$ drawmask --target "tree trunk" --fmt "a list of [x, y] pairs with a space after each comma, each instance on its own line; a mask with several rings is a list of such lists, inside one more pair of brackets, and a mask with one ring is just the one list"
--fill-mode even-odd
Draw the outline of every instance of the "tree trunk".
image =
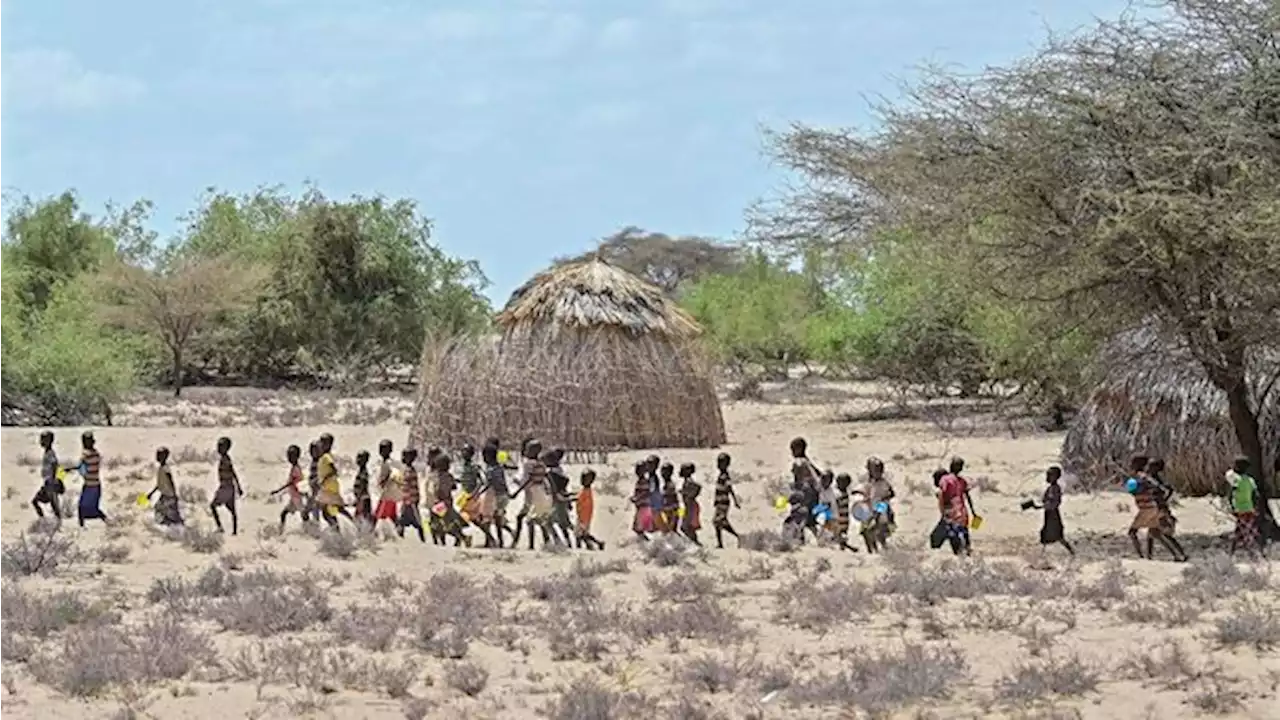
[[1233, 387], [1225, 389], [1228, 403], [1228, 413], [1243, 454], [1248, 458], [1254, 475], [1258, 478], [1260, 487], [1265, 497], [1273, 497], [1270, 469], [1264, 461], [1264, 455], [1260, 439], [1260, 428], [1257, 416], [1251, 406], [1246, 383], [1235, 383]]
[[174, 397], [179, 399], [183, 384], [183, 354], [181, 346], [171, 348], [173, 362], [172, 373], [172, 379], [174, 391]]

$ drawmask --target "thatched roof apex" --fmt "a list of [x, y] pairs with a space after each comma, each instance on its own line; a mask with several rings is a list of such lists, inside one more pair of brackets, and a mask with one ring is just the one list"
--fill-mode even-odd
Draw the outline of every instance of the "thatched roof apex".
[[504, 308], [496, 317], [496, 322], [505, 329], [545, 323], [578, 328], [613, 326], [639, 334], [651, 333], [668, 336], [687, 337], [699, 334], [702, 330], [694, 319], [663, 294], [661, 290], [630, 273], [597, 257], [556, 265], [536, 275], [514, 292]]

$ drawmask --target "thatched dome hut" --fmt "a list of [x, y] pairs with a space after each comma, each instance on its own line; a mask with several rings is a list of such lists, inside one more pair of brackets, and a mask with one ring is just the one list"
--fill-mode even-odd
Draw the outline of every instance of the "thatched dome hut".
[[[1120, 337], [1104, 350], [1099, 365], [1107, 370], [1068, 430], [1062, 451], [1064, 471], [1075, 475], [1084, 487], [1097, 488], [1113, 485], [1133, 454], [1164, 458], [1167, 466], [1166, 477], [1180, 493], [1193, 497], [1221, 493], [1225, 471], [1241, 451], [1228, 415], [1225, 394], [1209, 381], [1203, 369], [1187, 352], [1161, 340], [1153, 331], [1143, 330]], [[1259, 417], [1264, 460], [1269, 468], [1276, 468], [1280, 456], [1280, 357], [1265, 351], [1252, 356], [1248, 383]]]
[[697, 340], [702, 328], [655, 287], [607, 262], [594, 258], [555, 266], [539, 274], [515, 291], [496, 320], [501, 337], [457, 339], [444, 343], [427, 341], [422, 357], [419, 394], [410, 433], [410, 445], [429, 443], [454, 445], [495, 435], [513, 444], [526, 434], [575, 451], [676, 447], [714, 447], [726, 442], [725, 428], [711, 373]]

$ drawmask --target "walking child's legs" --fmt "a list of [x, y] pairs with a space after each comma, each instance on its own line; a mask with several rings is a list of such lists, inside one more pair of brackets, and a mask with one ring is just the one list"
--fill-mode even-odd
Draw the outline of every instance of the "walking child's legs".
[[[224, 530], [218, 511], [218, 502], [214, 502], [210, 504], [210, 511], [214, 520], [217, 530], [221, 532]], [[81, 523], [83, 526], [83, 519]]]
[[[1130, 528], [1129, 535], [1134, 548], [1139, 558], [1150, 557], [1144, 555], [1143, 550], [1138, 537], [1138, 528]], [[1150, 543], [1150, 533], [1148, 536], [1148, 540]]]
[[1074, 556], [1075, 554], [1074, 550], [1071, 544], [1064, 538], [1059, 539], [1059, 543], [1066, 548], [1070, 555]]

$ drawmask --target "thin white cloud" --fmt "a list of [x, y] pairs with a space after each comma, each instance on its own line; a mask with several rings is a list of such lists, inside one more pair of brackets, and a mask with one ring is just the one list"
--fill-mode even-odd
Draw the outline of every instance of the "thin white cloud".
[[596, 39], [596, 43], [599, 48], [605, 50], [621, 50], [630, 48], [636, 45], [640, 31], [640, 22], [633, 18], [624, 17], [611, 20], [602, 28]]
[[28, 49], [8, 54], [3, 63], [3, 94], [6, 101], [31, 108], [66, 110], [88, 110], [134, 101], [146, 93], [146, 85], [136, 77], [88, 69], [70, 52], [53, 49]]

